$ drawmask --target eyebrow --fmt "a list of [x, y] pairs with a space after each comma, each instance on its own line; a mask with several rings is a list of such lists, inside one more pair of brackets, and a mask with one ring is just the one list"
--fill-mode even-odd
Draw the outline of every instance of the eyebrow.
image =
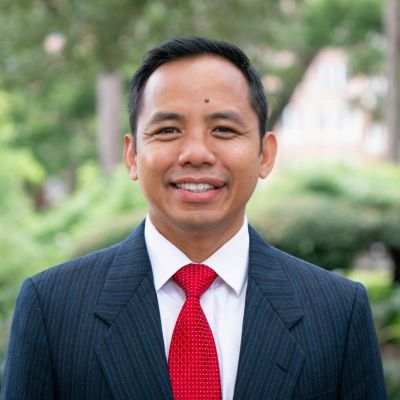
[[185, 119], [184, 115], [178, 113], [170, 112], [156, 112], [151, 118], [148, 125], [150, 126], [157, 123], [169, 120], [176, 121], [181, 121], [185, 120]]
[[220, 112], [216, 112], [209, 115], [207, 115], [206, 120], [212, 121], [221, 119], [224, 120], [228, 120], [238, 124], [242, 126], [242, 127], [246, 126], [244, 121], [239, 114], [233, 111], [222, 111]]

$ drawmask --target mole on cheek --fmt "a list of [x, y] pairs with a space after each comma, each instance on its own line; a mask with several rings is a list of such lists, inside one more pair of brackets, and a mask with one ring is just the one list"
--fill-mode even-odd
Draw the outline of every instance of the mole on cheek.
[[205, 103], [209, 103], [210, 100], [207, 98], [205, 98], [204, 101]]

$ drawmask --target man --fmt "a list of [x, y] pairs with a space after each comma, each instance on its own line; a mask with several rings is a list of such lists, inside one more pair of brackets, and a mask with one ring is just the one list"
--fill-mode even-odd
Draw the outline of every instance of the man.
[[233, 399], [386, 399], [380, 358], [367, 298], [363, 287], [277, 250], [266, 244], [246, 222], [245, 207], [259, 178], [266, 178], [273, 167], [276, 151], [276, 140], [273, 133], [266, 133], [267, 105], [259, 77], [241, 50], [231, 44], [200, 38], [172, 39], [152, 50], [133, 78], [130, 96], [130, 120], [132, 133], [125, 136], [125, 161], [131, 180], [138, 180], [148, 202], [148, 217], [124, 242], [41, 273], [24, 283], [16, 307], [4, 380], [2, 399]]

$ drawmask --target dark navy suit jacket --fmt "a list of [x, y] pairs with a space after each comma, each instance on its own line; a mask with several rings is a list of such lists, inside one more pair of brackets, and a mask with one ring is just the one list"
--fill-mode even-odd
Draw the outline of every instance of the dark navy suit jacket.
[[[163, 341], [159, 311], [150, 262], [148, 257], [141, 224], [124, 242], [53, 268], [25, 281], [16, 305], [1, 398], [5, 400], [37, 400], [60, 399], [65, 400], [172, 399]], [[267, 245], [250, 226], [250, 250], [248, 283], [239, 362], [234, 399], [252, 400], [263, 399], [342, 399], [377, 400], [386, 399], [380, 356], [365, 290], [362, 286], [288, 255]]]

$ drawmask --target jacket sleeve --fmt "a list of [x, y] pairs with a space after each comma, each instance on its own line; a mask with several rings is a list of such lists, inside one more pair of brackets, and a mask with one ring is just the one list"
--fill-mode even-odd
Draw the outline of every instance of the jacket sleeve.
[[354, 300], [352, 312], [348, 328], [346, 349], [341, 376], [340, 393], [339, 398], [346, 400], [383, 400], [387, 399], [380, 354], [374, 327], [370, 308], [365, 288], [361, 284], [357, 284]]
[[31, 279], [27, 279], [24, 283], [19, 294], [13, 318], [2, 388], [0, 400], [20, 400], [24, 399], [41, 400], [55, 399], [54, 390], [53, 375], [47, 334], [41, 306], [35, 286]]

